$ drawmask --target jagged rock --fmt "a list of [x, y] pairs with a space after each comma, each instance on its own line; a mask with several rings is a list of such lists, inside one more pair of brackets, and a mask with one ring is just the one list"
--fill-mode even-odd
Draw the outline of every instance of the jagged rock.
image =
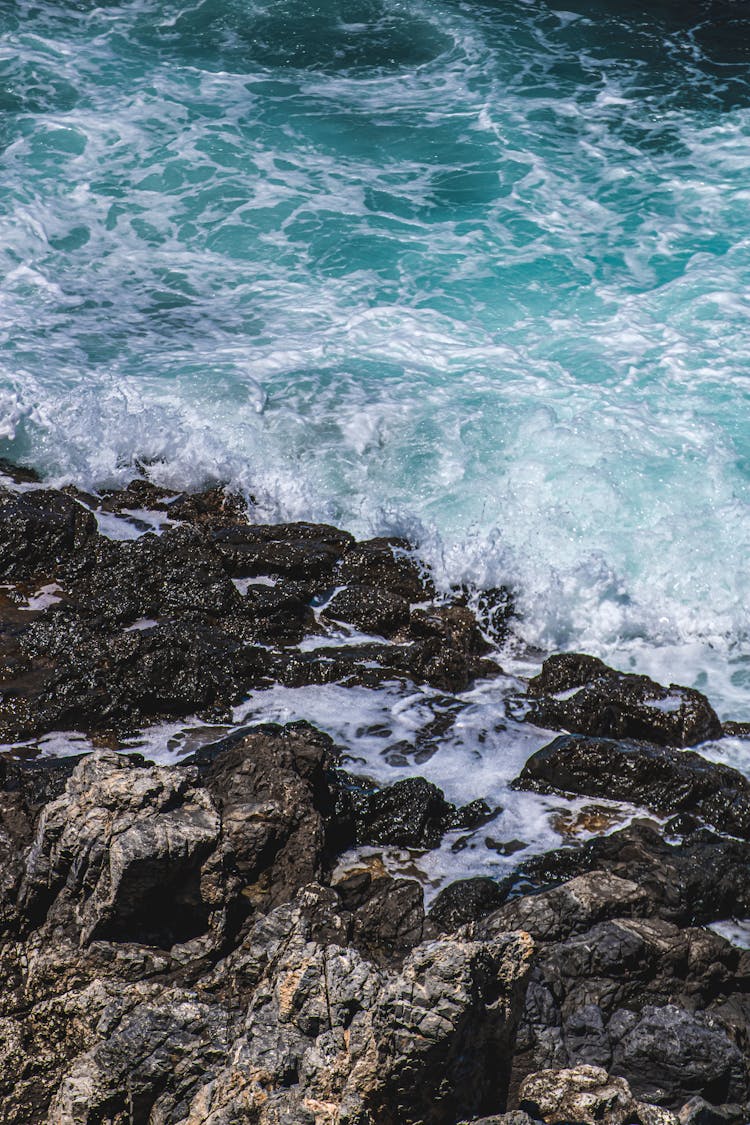
[[471, 932], [476, 937], [488, 936], [492, 933], [518, 929], [529, 932], [536, 940], [546, 942], [563, 940], [573, 934], [586, 932], [594, 925], [607, 919], [643, 916], [650, 912], [649, 893], [632, 882], [604, 872], [594, 872], [573, 879], [556, 888], [538, 894], [515, 898], [482, 920], [477, 921]]
[[694, 689], [671, 685], [667, 689], [644, 676], [622, 673], [610, 668], [598, 659], [580, 654], [561, 654], [547, 658], [540, 673], [529, 682], [527, 720], [539, 726], [593, 736], [651, 741], [662, 745], [687, 746], [722, 736], [722, 725], [705, 697]]
[[750, 842], [724, 838], [703, 830], [678, 843], [666, 842], [651, 823], [635, 823], [626, 828], [603, 837], [594, 838], [580, 847], [562, 849], [524, 863], [518, 874], [534, 887], [565, 881], [581, 873], [601, 869], [637, 884], [648, 897], [647, 912], [682, 925], [698, 925], [734, 917], [750, 916]]
[[62, 794], [42, 808], [19, 891], [20, 908], [27, 926], [57, 928], [78, 936], [82, 944], [98, 939], [138, 942], [165, 947], [190, 940], [210, 928], [220, 929], [225, 890], [222, 878], [221, 819], [207, 790], [196, 787], [191, 771], [139, 766], [128, 758], [111, 752], [98, 752], [84, 757], [73, 771]]
[[364, 632], [390, 636], [409, 621], [409, 604], [407, 600], [390, 591], [365, 586], [351, 585], [335, 595], [323, 612], [324, 616], [335, 621], [341, 621], [352, 624]]
[[[526, 935], [506, 935], [487, 945], [450, 939], [418, 945], [399, 969], [381, 969], [335, 940], [341, 936], [329, 891], [313, 886], [258, 921], [241, 945], [190, 990], [155, 977], [133, 984], [105, 978], [87, 1014], [88, 986], [83, 980], [63, 994], [62, 1012], [82, 1011], [83, 1021], [78, 1038], [70, 1044], [55, 1043], [37, 1092], [38, 1120], [57, 1125], [88, 1125], [95, 1121], [183, 1122], [187, 1125], [231, 1125], [247, 1119], [262, 1125], [355, 1120], [363, 1125], [452, 1125], [457, 1116], [490, 1111], [502, 1105], [503, 1085], [532, 945]], [[4, 1121], [22, 1124], [8, 1083]], [[20, 1032], [28, 1015], [17, 1013], [15, 1027]], [[4, 1038], [0, 1057], [8, 1059], [10, 1039]]]
[[436, 896], [428, 916], [433, 925], [441, 932], [453, 932], [463, 925], [477, 920], [496, 910], [506, 899], [509, 888], [508, 883], [500, 884], [496, 880], [486, 877], [474, 877], [456, 881], [445, 888]]
[[222, 529], [213, 534], [212, 543], [230, 574], [238, 578], [279, 575], [294, 579], [317, 580], [331, 575], [334, 566], [354, 540], [352, 536], [333, 527], [306, 523], [292, 523], [275, 525], [240, 526]]
[[744, 1125], [747, 1118], [747, 1107], [735, 1104], [716, 1106], [711, 1105], [699, 1096], [694, 1096], [688, 1100], [678, 1113], [680, 1125]]
[[[663, 920], [619, 917], [587, 927], [579, 925], [564, 939], [541, 944], [528, 989], [515, 1062], [516, 1080], [539, 1068], [596, 1064], [626, 1079], [638, 1096], [677, 1108], [688, 1093], [699, 1093], [713, 1102], [742, 1101], [750, 1091], [750, 1070], [742, 1060], [748, 1012], [735, 1008], [740, 1018], [736, 1025], [722, 1015], [727, 1001], [718, 1006], [716, 997], [735, 997], [742, 1004], [748, 974], [741, 953], [717, 935], [702, 929], [681, 930]], [[503, 907], [491, 921], [498, 926], [504, 925]], [[664, 1060], [673, 1053], [674, 1067]]]
[[0, 490], [0, 576], [5, 579], [24, 578], [53, 571], [59, 562], [81, 548], [96, 531], [96, 521], [94, 515], [76, 501], [61, 492], [49, 488], [20, 492]]
[[515, 783], [517, 788], [544, 792], [557, 791], [622, 800], [647, 807], [662, 815], [687, 811], [694, 813], [721, 830], [743, 838], [750, 838], [750, 783], [742, 774], [730, 767], [707, 761], [695, 752], [676, 750], [647, 743], [570, 735], [557, 738], [532, 756]]
[[696, 1093], [716, 1104], [746, 1101], [750, 1094], [747, 1058], [732, 1041], [720, 1023], [708, 1013], [687, 1011], [672, 1004], [661, 1007], [647, 1005], [639, 1012], [625, 1011], [617, 1012], [610, 1021], [609, 1032], [613, 1042], [612, 1067], [614, 1072], [627, 1075], [633, 1089], [644, 1098], [678, 1108], [686, 1094]]
[[609, 1076], [604, 1069], [592, 1066], [579, 1066], [571, 1069], [544, 1070], [529, 1076], [524, 1081], [520, 1090], [521, 1107], [533, 1116], [547, 1123], [574, 1122], [583, 1125], [629, 1125], [634, 1121], [644, 1125], [679, 1125], [676, 1115], [659, 1107], [638, 1101], [624, 1079]]

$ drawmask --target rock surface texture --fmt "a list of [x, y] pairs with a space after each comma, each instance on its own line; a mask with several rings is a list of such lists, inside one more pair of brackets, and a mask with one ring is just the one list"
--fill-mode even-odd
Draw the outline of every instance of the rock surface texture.
[[[400, 538], [362, 541], [325, 524], [251, 524], [243, 501], [216, 488], [197, 495], [172, 494], [144, 480], [99, 496], [40, 488], [33, 474], [16, 474], [0, 504], [0, 873], [0, 1121], [5, 1125], [653, 1125], [745, 1125], [750, 1118], [750, 954], [707, 926], [750, 916], [750, 785], [742, 774], [685, 748], [745, 729], [720, 722], [700, 692], [615, 671], [589, 655], [551, 656], [530, 682], [515, 681], [506, 715], [562, 734], [531, 756], [514, 784], [530, 803], [590, 797], [623, 807], [627, 826], [512, 865], [524, 841], [487, 836], [486, 844], [505, 858], [504, 879], [474, 876], [443, 887], [426, 911], [422, 883], [387, 873], [394, 852], [404, 857], [399, 873], [413, 874], [415, 857], [444, 843], [457, 851], [501, 823], [502, 810], [481, 798], [459, 808], [418, 772], [466, 704], [459, 696], [475, 679], [500, 675], [491, 646], [513, 630], [509, 591], [439, 593]], [[385, 761], [410, 770], [388, 786], [351, 773], [332, 739], [306, 722], [240, 726], [231, 709], [250, 692], [273, 684], [378, 687], [387, 681], [438, 699], [434, 716], [409, 747], [387, 746]], [[194, 714], [221, 725], [160, 765], [121, 749], [127, 736], [158, 720]], [[59, 730], [84, 732], [98, 749], [66, 758], [37, 757], [39, 736]], [[99, 528], [128, 516], [130, 538], [110, 539]]]

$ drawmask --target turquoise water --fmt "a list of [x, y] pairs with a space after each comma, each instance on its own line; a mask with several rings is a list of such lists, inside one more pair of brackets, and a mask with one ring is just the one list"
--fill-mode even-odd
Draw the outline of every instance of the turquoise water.
[[741, 5], [567, 0], [569, 11], [547, 3], [360, 0], [127, 0], [5, 1], [0, 15], [0, 454], [33, 462], [52, 480], [92, 485], [124, 481], [145, 461], [156, 479], [181, 486], [226, 478], [256, 497], [259, 517], [325, 517], [360, 531], [410, 532], [444, 578], [515, 582], [528, 640], [544, 647], [579, 646], [704, 685], [742, 712], [750, 674], [742, 660], [750, 593], [750, 22]]

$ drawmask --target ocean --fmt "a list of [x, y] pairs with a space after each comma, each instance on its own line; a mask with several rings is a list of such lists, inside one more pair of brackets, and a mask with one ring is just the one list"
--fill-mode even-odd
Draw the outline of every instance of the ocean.
[[[0, 19], [0, 455], [35, 466], [48, 482], [93, 488], [125, 482], [144, 471], [158, 482], [183, 489], [221, 480], [251, 496], [256, 520], [323, 519], [362, 534], [408, 535], [442, 584], [512, 585], [519, 613], [512, 673], [547, 652], [580, 649], [632, 670], [703, 689], [722, 716], [750, 720], [750, 15], [739, 3], [577, 0], [569, 10], [546, 2], [429, 0], [65, 0], [4, 0]], [[334, 729], [341, 705], [321, 691], [291, 708]], [[456, 796], [477, 796], [487, 757], [464, 795], [460, 766], [435, 775]], [[726, 740], [708, 753], [750, 769], [744, 745]], [[476, 703], [485, 724], [498, 689], [479, 688]], [[394, 711], [383, 695], [361, 706]]]

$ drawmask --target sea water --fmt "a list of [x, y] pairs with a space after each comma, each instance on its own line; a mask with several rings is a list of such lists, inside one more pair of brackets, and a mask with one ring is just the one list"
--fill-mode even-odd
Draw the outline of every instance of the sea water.
[[[35, 465], [48, 481], [94, 487], [124, 482], [145, 470], [158, 482], [184, 488], [224, 480], [253, 498], [255, 519], [324, 518], [361, 534], [408, 534], [442, 583], [512, 584], [529, 653], [580, 648], [660, 679], [697, 685], [724, 716], [750, 719], [750, 18], [741, 3], [601, 0], [463, 2], [446, 0], [5, 0], [0, 5], [0, 455]], [[725, 743], [711, 753], [746, 764], [743, 746]], [[320, 695], [304, 705], [325, 726]]]

